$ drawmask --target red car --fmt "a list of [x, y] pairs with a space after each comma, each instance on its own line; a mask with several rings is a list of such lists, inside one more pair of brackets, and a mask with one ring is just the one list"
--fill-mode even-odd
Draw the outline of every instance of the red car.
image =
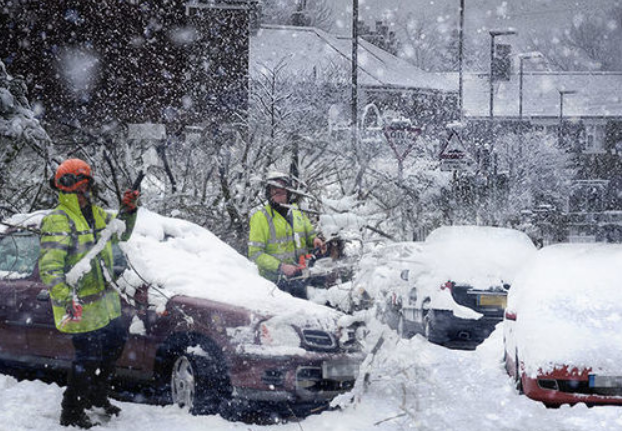
[[622, 244], [562, 244], [541, 249], [515, 281], [509, 293], [504, 322], [505, 365], [508, 373], [514, 380], [519, 390], [529, 397], [550, 406], [581, 403], [591, 404], [622, 404], [622, 306], [622, 291], [620, 287], [620, 271], [622, 259]]
[[[185, 280], [172, 273], [165, 282], [153, 282], [136, 290], [134, 306], [124, 301], [124, 318], [131, 327], [129, 340], [117, 365], [116, 376], [120, 383], [137, 383], [152, 389], [166, 400], [188, 408], [194, 413], [238, 413], [242, 410], [263, 408], [267, 404], [276, 409], [296, 408], [302, 412], [326, 405], [336, 395], [352, 388], [363, 358], [356, 337], [357, 327], [342, 328], [336, 323], [342, 315], [334, 310], [294, 298], [282, 292], [265, 290], [262, 279], [245, 259], [202, 228], [181, 220], [168, 219], [141, 209], [128, 256], [142, 270], [125, 274], [120, 283], [128, 285], [149, 273], [145, 266], [161, 246], [162, 260], [175, 260], [176, 248], [193, 247], [215, 248], [218, 255], [227, 257], [229, 269], [244, 274], [244, 279], [256, 282], [257, 286], [225, 286], [220, 291], [239, 289], [240, 293], [230, 296], [198, 297], [165, 290], [168, 284], [190, 285], [192, 274], [184, 273]], [[8, 365], [32, 368], [46, 373], [50, 370], [67, 371], [74, 354], [70, 338], [55, 329], [48, 290], [38, 277], [39, 235], [35, 232], [43, 214], [36, 214], [29, 219], [20, 218], [11, 222], [23, 227], [0, 232], [0, 362]], [[200, 249], [183, 250], [177, 259], [196, 266], [192, 259], [203, 259], [203, 267], [196, 268], [195, 274], [211, 270], [217, 273], [221, 268], [212, 268]], [[258, 305], [253, 307], [238, 298], [247, 295]], [[209, 294], [211, 287], [205, 286], [204, 290]], [[155, 266], [166, 266], [152, 261]]]

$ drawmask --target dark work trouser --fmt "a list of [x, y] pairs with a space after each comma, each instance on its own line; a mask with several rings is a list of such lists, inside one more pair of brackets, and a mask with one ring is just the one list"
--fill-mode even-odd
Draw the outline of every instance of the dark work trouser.
[[110, 389], [110, 382], [117, 359], [121, 356], [127, 337], [127, 330], [121, 319], [117, 318], [104, 327], [95, 331], [72, 335], [72, 341], [75, 351], [75, 356], [68, 376], [67, 387], [63, 395], [62, 408], [71, 412], [80, 412], [93, 406], [100, 407], [107, 402]]

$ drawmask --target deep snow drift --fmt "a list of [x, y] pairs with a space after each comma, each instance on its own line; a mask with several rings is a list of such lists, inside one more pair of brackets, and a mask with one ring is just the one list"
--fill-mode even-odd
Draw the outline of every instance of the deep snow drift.
[[[547, 409], [542, 405], [516, 393], [502, 366], [502, 332], [500, 326], [485, 343], [474, 352], [454, 351], [430, 344], [418, 336], [411, 340], [400, 340], [386, 326], [372, 325], [369, 348], [374, 345], [379, 333], [385, 331], [385, 341], [372, 363], [368, 387], [364, 386], [361, 379], [352, 393], [341, 397], [343, 409], [309, 417], [302, 421], [270, 426], [262, 426], [228, 422], [217, 416], [196, 417], [175, 406], [164, 407], [122, 402], [117, 402], [123, 409], [121, 416], [93, 429], [169, 431], [174, 428], [189, 431], [220, 430], [257, 430], [274, 429], [286, 431], [337, 430], [398, 430], [402, 429], [480, 431], [524, 430], [535, 431], [586, 431], [622, 429], [622, 411], [617, 407], [600, 407], [588, 408], [584, 405]], [[58, 424], [62, 389], [55, 384], [28, 381], [18, 382], [13, 378], [0, 374], [0, 431], [43, 430], [50, 431], [67, 429]]]

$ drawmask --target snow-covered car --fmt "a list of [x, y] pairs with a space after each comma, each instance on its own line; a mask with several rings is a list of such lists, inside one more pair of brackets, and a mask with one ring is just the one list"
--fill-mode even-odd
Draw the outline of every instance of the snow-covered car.
[[620, 286], [622, 262], [622, 244], [563, 244], [544, 248], [537, 253], [534, 260], [518, 277], [509, 295], [504, 322], [505, 365], [509, 375], [513, 377], [518, 389], [523, 391], [527, 396], [551, 406], [580, 403], [595, 404], [622, 404], [622, 290]]
[[[276, 409], [287, 406], [303, 411], [325, 405], [335, 396], [352, 388], [363, 356], [356, 338], [356, 327], [341, 325], [344, 316], [335, 310], [295, 298], [277, 289], [275, 285], [259, 276], [255, 266], [208, 231], [186, 221], [169, 218], [141, 209], [131, 240], [121, 245], [128, 267], [117, 281], [117, 287], [124, 292], [123, 317], [129, 326], [130, 336], [116, 371], [117, 378], [153, 388], [162, 400], [187, 407], [194, 413], [235, 413], [247, 408], [264, 408], [267, 402]], [[19, 228], [1, 228], [0, 237], [0, 361], [5, 364], [33, 367], [39, 370], [68, 370], [74, 353], [70, 338], [55, 329], [47, 286], [41, 283], [38, 273], [39, 236], [36, 230], [45, 212], [13, 217], [8, 223]]]
[[528, 236], [516, 230], [492, 227], [468, 226], [448, 226], [439, 228], [430, 233], [424, 242], [413, 242], [393, 244], [377, 250], [371, 260], [365, 258], [361, 264], [361, 270], [354, 283], [355, 287], [362, 286], [375, 297], [382, 317], [404, 337], [410, 337], [419, 332], [432, 342], [454, 348], [473, 348], [484, 340], [502, 320], [508, 291], [515, 275], [520, 267], [537, 250]]

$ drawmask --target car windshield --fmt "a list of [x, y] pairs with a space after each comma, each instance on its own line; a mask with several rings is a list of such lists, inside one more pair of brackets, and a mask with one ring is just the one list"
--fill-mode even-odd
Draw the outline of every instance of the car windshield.
[[39, 253], [39, 237], [33, 233], [27, 232], [19, 232], [0, 237], [0, 278], [23, 278], [31, 275], [35, 267]]

